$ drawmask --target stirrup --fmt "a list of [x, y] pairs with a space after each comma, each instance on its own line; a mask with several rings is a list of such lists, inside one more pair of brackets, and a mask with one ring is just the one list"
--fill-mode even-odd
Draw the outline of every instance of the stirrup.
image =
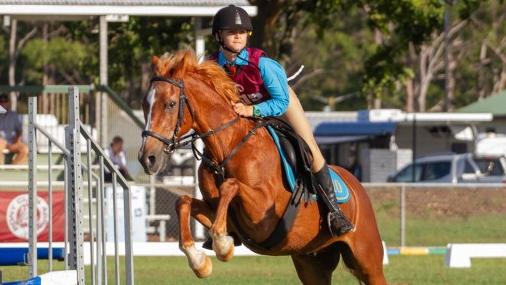
[[333, 212], [329, 212], [327, 216], [327, 224], [330, 232], [332, 236], [340, 236], [353, 230], [354, 226], [344, 214], [341, 210], [340, 210]]

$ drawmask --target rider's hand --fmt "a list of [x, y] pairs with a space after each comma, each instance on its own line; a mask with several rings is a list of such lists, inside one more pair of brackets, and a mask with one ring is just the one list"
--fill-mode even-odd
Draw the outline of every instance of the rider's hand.
[[242, 103], [233, 103], [233, 108], [236, 113], [241, 116], [246, 117], [252, 117], [253, 115], [253, 106], [251, 105], [245, 105]]

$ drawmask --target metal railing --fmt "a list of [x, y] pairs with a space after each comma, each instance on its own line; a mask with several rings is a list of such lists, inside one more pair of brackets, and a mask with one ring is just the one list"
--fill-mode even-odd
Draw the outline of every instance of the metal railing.
[[[118, 186], [123, 189], [124, 215], [125, 278], [126, 284], [134, 284], [133, 262], [131, 234], [131, 207], [130, 186], [122, 175], [82, 125], [79, 116], [79, 87], [70, 87], [68, 91], [68, 112], [69, 124], [65, 130], [65, 146], [61, 145], [58, 141], [37, 124], [36, 120], [37, 108], [37, 97], [30, 97], [28, 101], [29, 121], [28, 137], [29, 153], [29, 253], [30, 277], [35, 277], [37, 273], [37, 224], [34, 223], [36, 212], [37, 183], [36, 179], [37, 163], [37, 152], [36, 135], [40, 134], [48, 139], [48, 181], [49, 223], [49, 271], [52, 271], [52, 192], [52, 155], [53, 145], [61, 151], [65, 157], [64, 164], [65, 235], [64, 239], [65, 255], [65, 270], [77, 270], [77, 284], [85, 284], [85, 270], [83, 250], [84, 239], [83, 208], [83, 198], [84, 190], [83, 175], [87, 177], [87, 202], [88, 229], [91, 259], [91, 281], [87, 284], [107, 284], [106, 235], [105, 227], [107, 215], [103, 212], [107, 202], [112, 202], [113, 206], [114, 242], [114, 275], [115, 284], [120, 284], [120, 264], [119, 257], [120, 245], [118, 235], [118, 218], [117, 196]], [[105, 195], [105, 185], [104, 176], [106, 171], [112, 175], [112, 201], [107, 201]], [[86, 142], [87, 165], [82, 165], [80, 142], [83, 137]], [[92, 165], [92, 151], [99, 162], [98, 169]], [[95, 189], [95, 199], [92, 198]]]

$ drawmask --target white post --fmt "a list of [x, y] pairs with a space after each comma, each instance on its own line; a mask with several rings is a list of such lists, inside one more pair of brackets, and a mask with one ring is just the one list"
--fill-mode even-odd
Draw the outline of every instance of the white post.
[[69, 184], [68, 214], [66, 220], [70, 221], [69, 226], [69, 230], [71, 233], [69, 237], [70, 242], [69, 247], [69, 267], [73, 270], [77, 270], [77, 284], [81, 285], [85, 285], [85, 276], [83, 250], [83, 238], [82, 199], [82, 182], [80, 140], [81, 135], [80, 131], [79, 104], [79, 91], [77, 87], [69, 87], [69, 122], [68, 133], [66, 145], [70, 152], [69, 165], [69, 181], [65, 181]]
[[197, 57], [201, 63], [204, 59], [205, 53], [205, 39], [204, 37], [206, 33], [206, 30], [202, 29], [202, 19], [200, 18], [195, 18], [195, 34], [196, 40], [195, 45], [195, 49]]
[[406, 221], [406, 200], [405, 202], [406, 196], [406, 187], [405, 183], [402, 183], [400, 194], [400, 241], [401, 247], [407, 246], [406, 245], [405, 235]]
[[[195, 47], [197, 57], [201, 63], [203, 61], [205, 53], [205, 45], [204, 32], [202, 29], [202, 18], [195, 18], [195, 34], [196, 38]], [[195, 160], [194, 179], [195, 186], [194, 191], [194, 197], [198, 199], [202, 199], [203, 198], [199, 188], [198, 173], [198, 169], [200, 165], [201, 161], [199, 160]], [[195, 239], [205, 239], [204, 231], [204, 227], [199, 223], [195, 221], [194, 234]], [[203, 149], [203, 144], [200, 140], [196, 142], [196, 146], [201, 152]]]
[[[100, 43], [100, 85], [108, 85], [108, 25], [107, 21], [106, 16], [100, 16], [100, 37], [99, 35]], [[99, 94], [100, 100], [99, 115], [99, 138], [100, 144], [103, 148], [107, 143], [107, 131], [108, 125], [107, 118], [108, 108], [107, 99], [107, 94], [103, 92]]]
[[29, 124], [28, 131], [29, 163], [29, 205], [28, 209], [29, 237], [29, 266], [30, 264], [29, 275], [30, 278], [37, 276], [37, 216], [37, 189], [36, 180], [37, 152], [35, 128], [37, 109], [37, 96], [28, 97]]

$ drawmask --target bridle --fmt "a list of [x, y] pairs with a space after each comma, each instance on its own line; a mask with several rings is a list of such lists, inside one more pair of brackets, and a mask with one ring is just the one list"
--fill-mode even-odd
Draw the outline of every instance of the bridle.
[[172, 138], [168, 138], [156, 132], [149, 130], [145, 130], [141, 133], [143, 138], [150, 136], [162, 142], [165, 146], [163, 150], [166, 154], [171, 154], [176, 150], [191, 143], [193, 153], [196, 159], [201, 159], [211, 168], [218, 174], [224, 175], [224, 166], [229, 159], [236, 153], [238, 149], [249, 137], [255, 133], [254, 131], [259, 128], [261, 124], [257, 124], [241, 141], [239, 144], [234, 147], [229, 155], [219, 164], [208, 158], [198, 150], [194, 143], [197, 140], [212, 136], [236, 123], [240, 118], [239, 114], [233, 119], [215, 129], [212, 129], [204, 133], [199, 134], [195, 133], [189, 134], [178, 138], [178, 133], [184, 118], [184, 113], [185, 107], [187, 104], [193, 121], [195, 117], [194, 109], [185, 93], [184, 81], [170, 78], [158, 77], [154, 77], [150, 80], [150, 84], [152, 84], [159, 81], [168, 83], [178, 87], [180, 91], [179, 96], [179, 100], [178, 115], [175, 128], [173, 133]]
[[153, 77], [150, 81], [151, 84], [158, 81], [169, 83], [179, 88], [180, 92], [179, 97], [178, 116], [172, 138], [168, 138], [156, 132], [149, 130], [145, 130], [141, 133], [143, 138], [150, 136], [159, 140], [165, 145], [164, 152], [168, 154], [172, 154], [177, 149], [187, 145], [199, 139], [211, 136], [237, 122], [240, 117], [239, 116], [215, 129], [202, 134], [192, 133], [179, 138], [177, 137], [184, 118], [185, 107], [187, 104], [193, 121], [195, 117], [194, 110], [185, 93], [184, 81], [170, 78], [158, 77]]
[[194, 117], [194, 111], [187, 98], [184, 89], [184, 84], [182, 80], [177, 80], [169, 78], [157, 77], [153, 77], [150, 81], [150, 85], [158, 81], [166, 82], [175, 86], [179, 88], [180, 91], [179, 96], [179, 102], [178, 115], [175, 128], [173, 134], [172, 138], [167, 138], [159, 133], [149, 130], [145, 130], [141, 133], [143, 138], [150, 136], [159, 140], [165, 145], [164, 150], [165, 153], [171, 154], [178, 148], [184, 145], [189, 144], [181, 142], [185, 139], [189, 138], [191, 136], [186, 136], [178, 140], [177, 135], [181, 126], [184, 116], [185, 103], [189, 108], [192, 118]]

